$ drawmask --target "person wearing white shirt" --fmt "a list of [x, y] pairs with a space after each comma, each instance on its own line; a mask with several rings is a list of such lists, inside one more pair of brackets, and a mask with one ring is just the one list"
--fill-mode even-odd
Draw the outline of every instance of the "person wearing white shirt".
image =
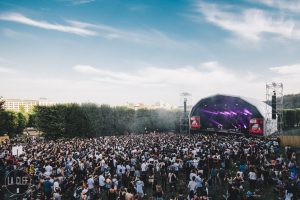
[[139, 197], [140, 195], [141, 199], [144, 195], [143, 189], [144, 185], [144, 182], [138, 179], [136, 183], [136, 191]]
[[122, 165], [120, 164], [118, 164], [116, 170], [117, 175], [120, 176], [122, 175]]
[[105, 186], [105, 178], [102, 173], [99, 177], [99, 185], [101, 190], [103, 190]]
[[250, 186], [250, 190], [254, 191], [255, 190], [255, 186], [257, 178], [257, 176], [254, 170], [252, 169], [249, 173], [249, 180]]
[[189, 193], [189, 199], [193, 199], [194, 195], [196, 191], [196, 189], [197, 183], [195, 182], [196, 178], [197, 177], [193, 176], [191, 182], [190, 180], [188, 185]]
[[55, 179], [55, 180], [53, 184], [53, 188], [54, 192], [55, 192], [59, 190], [60, 190], [58, 179]]
[[89, 191], [90, 190], [94, 188], [94, 180], [92, 176], [90, 176], [90, 177], [87, 181]]
[[291, 189], [287, 189], [285, 192], [285, 200], [292, 200], [293, 194], [290, 190]]
[[51, 165], [49, 164], [45, 167], [45, 171], [51, 174], [53, 169]]
[[176, 175], [178, 176], [179, 168], [179, 164], [180, 163], [176, 162], [173, 164], [174, 170]]
[[197, 175], [195, 180], [196, 184], [196, 190], [200, 190], [203, 186], [203, 181], [200, 176], [201, 175]]
[[145, 161], [144, 161], [141, 166], [141, 170], [142, 172], [146, 172], [147, 169], [147, 165]]

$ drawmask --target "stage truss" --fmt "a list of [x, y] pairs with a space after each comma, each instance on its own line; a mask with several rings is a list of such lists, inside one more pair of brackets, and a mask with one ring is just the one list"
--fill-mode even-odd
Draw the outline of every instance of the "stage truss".
[[191, 110], [192, 106], [192, 94], [187, 92], [184, 92], [180, 93], [180, 102], [179, 106], [180, 112], [180, 133], [189, 133], [189, 114]]
[[[283, 124], [283, 84], [281, 83], [277, 83], [273, 82], [271, 83], [267, 83], [266, 86], [266, 110], [265, 129], [265, 135], [269, 135], [271, 134], [271, 130], [277, 129], [278, 130], [278, 134], [282, 134]], [[272, 106], [272, 97], [275, 93], [276, 95], [276, 99], [275, 103], [276, 107], [276, 117], [277, 123], [274, 123], [274, 121], [272, 118], [272, 109], [270, 109], [269, 105]]]

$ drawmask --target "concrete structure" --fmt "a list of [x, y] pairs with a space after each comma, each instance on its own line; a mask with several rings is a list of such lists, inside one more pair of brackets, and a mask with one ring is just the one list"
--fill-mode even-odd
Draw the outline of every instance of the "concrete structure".
[[28, 112], [32, 110], [34, 106], [40, 105], [42, 106], [46, 106], [53, 105], [53, 103], [48, 101], [46, 98], [41, 98], [37, 100], [15, 99], [4, 99], [5, 103], [4, 104], [4, 109], [10, 110], [14, 111], [19, 112], [23, 110], [26, 112]]

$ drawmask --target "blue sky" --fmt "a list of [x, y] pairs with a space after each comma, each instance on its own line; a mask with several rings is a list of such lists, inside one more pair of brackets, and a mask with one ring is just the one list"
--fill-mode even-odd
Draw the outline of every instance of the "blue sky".
[[37, 1], [23, 0], [0, 1], [0, 96], [7, 98], [31, 98], [47, 97], [50, 101], [65, 102], [92, 102], [119, 105], [129, 102], [138, 102], [153, 103], [160, 100], [176, 105], [179, 103], [179, 93], [183, 91], [191, 92], [195, 101], [211, 94], [222, 93], [246, 96], [263, 100], [265, 95], [265, 82], [283, 82], [285, 93], [300, 93], [300, 0], [233, 0], [229, 1], [195, 0], [162, 1], [158, 0], [137, 1], [111, 0], [41, 0]]

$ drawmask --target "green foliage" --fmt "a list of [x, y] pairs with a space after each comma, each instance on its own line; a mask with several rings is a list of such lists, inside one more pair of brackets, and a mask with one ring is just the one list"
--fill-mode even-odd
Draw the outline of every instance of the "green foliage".
[[27, 118], [25, 114], [20, 112], [17, 113], [17, 112], [7, 110], [4, 110], [0, 111], [0, 135], [9, 134], [7, 135], [21, 134], [26, 126], [27, 122]]
[[300, 108], [296, 109], [296, 126], [299, 127], [300, 125]]
[[134, 131], [132, 127], [133, 127], [135, 112], [133, 109], [129, 109], [125, 107], [115, 107], [113, 111], [113, 126], [115, 133], [120, 134], [129, 133], [132, 131]]
[[82, 137], [88, 137], [110, 135], [114, 135], [130, 133], [144, 133], [146, 127], [148, 131], [160, 130], [158, 131], [173, 131], [177, 129], [179, 121], [177, 115], [179, 114], [176, 112], [164, 110], [155, 110], [141, 109], [136, 111], [125, 107], [111, 107], [107, 105], [99, 105], [89, 103], [80, 105], [76, 104], [57, 105], [48, 107], [40, 106], [35, 107], [33, 115], [29, 115], [29, 122], [37, 127], [41, 131], [50, 137], [75, 137], [73, 136]]
[[4, 105], [5, 101], [1, 99], [3, 98], [0, 96], [0, 111], [3, 111], [4, 109]]
[[16, 132], [17, 134], [21, 134], [25, 128], [27, 123], [27, 120], [26, 115], [21, 112], [18, 112], [17, 115], [17, 123]]
[[283, 112], [283, 118], [284, 128], [290, 128], [299, 127], [300, 123], [300, 109], [284, 109]]
[[71, 136], [82, 136], [86, 135], [88, 136], [90, 134], [89, 129], [89, 122], [85, 112], [84, 112], [83, 108], [76, 104], [71, 104], [66, 107], [65, 119], [66, 135]]
[[37, 128], [43, 132], [48, 133], [46, 134], [50, 137], [59, 137], [64, 135], [66, 127], [66, 115], [67, 105], [55, 105], [50, 107], [42, 106], [36, 106], [34, 109], [36, 124]]
[[283, 100], [283, 104], [285, 105], [283, 105], [285, 109], [291, 109], [300, 108], [300, 94], [292, 94], [288, 95], [284, 95]]
[[34, 113], [29, 113], [28, 116], [28, 120], [26, 126], [27, 127], [36, 127], [36, 124], [35, 117]]
[[2, 135], [7, 134], [11, 134], [15, 133], [18, 125], [18, 122], [16, 113], [12, 111], [0, 111], [0, 134]]

